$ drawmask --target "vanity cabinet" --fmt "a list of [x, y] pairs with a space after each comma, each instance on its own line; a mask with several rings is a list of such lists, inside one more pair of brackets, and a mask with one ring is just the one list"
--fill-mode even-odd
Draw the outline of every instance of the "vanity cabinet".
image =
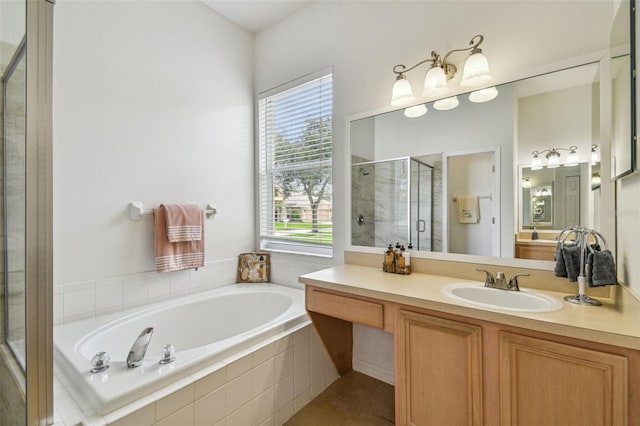
[[396, 335], [396, 425], [481, 425], [483, 420], [482, 373], [482, 327], [404, 310], [398, 312]]
[[556, 424], [567, 425], [587, 425], [598, 426], [627, 424], [626, 413], [627, 389], [627, 358], [619, 355], [592, 350], [506, 332], [500, 332], [500, 371], [501, 425], [531, 426]]
[[538, 426], [542, 425], [597, 426], [640, 425], [640, 351], [450, 313], [308, 285], [306, 305], [318, 333], [341, 375], [351, 370], [352, 344], [352, 324], [356, 322], [394, 333], [396, 426], [465, 425]]

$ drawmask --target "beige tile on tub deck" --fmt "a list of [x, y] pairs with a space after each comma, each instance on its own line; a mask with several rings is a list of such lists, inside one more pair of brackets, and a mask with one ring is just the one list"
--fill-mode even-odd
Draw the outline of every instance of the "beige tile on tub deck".
[[244, 405], [252, 399], [252, 395], [250, 390], [252, 387], [252, 372], [250, 371], [230, 381], [225, 385], [226, 393], [226, 411], [227, 415], [235, 411], [239, 408]]
[[291, 375], [280, 381], [276, 383], [275, 388], [276, 396], [276, 411], [282, 408], [289, 402], [293, 401], [294, 395], [294, 377], [292, 373]]
[[274, 416], [275, 412], [275, 388], [273, 387], [256, 397], [253, 401], [253, 406], [252, 425], [257, 426], [261, 425], [269, 418]]
[[194, 405], [193, 403], [186, 406], [163, 419], [159, 421], [154, 425], [158, 426], [187, 426], [195, 424], [194, 413]]
[[293, 374], [294, 368], [294, 348], [291, 347], [284, 351], [280, 353], [274, 358], [275, 366], [275, 378], [276, 382], [277, 382], [290, 375]]
[[274, 386], [275, 382], [275, 362], [273, 358], [260, 365], [256, 366], [253, 370], [252, 374], [253, 374], [252, 396], [255, 397], [261, 394], [270, 388]]
[[252, 408], [253, 402], [251, 401], [249, 402], [228, 415], [226, 418], [226, 426], [247, 426], [252, 424]]
[[195, 403], [195, 422], [196, 426], [209, 426], [218, 422], [224, 419], [226, 414], [226, 388], [223, 386], [215, 390], [206, 394], [201, 398], [197, 399]]
[[230, 381], [243, 374], [251, 370], [253, 364], [252, 355], [248, 354], [227, 365], [227, 381]]
[[[106, 416], [107, 422], [110, 426], [142, 426], [153, 425], [155, 422], [155, 403], [149, 403], [141, 408], [118, 419], [119, 414], [110, 413], [110, 414]], [[117, 419], [112, 421], [112, 417]], [[153, 398], [147, 398], [150, 400]]]
[[[153, 395], [156, 399], [156, 420], [160, 420], [188, 405], [193, 403], [195, 396], [195, 385], [193, 382], [172, 392], [165, 396], [155, 392]], [[185, 384], [189, 382], [183, 379], [179, 382], [185, 382], [180, 384]], [[187, 379], [191, 382], [191, 377]], [[180, 385], [177, 382], [175, 385]]]
[[226, 366], [225, 366], [203, 377], [196, 379], [195, 386], [195, 398], [197, 399], [223, 386], [226, 382], [227, 373]]

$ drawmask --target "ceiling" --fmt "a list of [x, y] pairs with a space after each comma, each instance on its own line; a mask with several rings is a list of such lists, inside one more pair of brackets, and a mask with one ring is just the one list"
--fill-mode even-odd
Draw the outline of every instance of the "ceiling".
[[312, 1], [313, 0], [201, 0], [208, 6], [238, 25], [247, 30], [254, 33], [260, 32], [284, 18]]

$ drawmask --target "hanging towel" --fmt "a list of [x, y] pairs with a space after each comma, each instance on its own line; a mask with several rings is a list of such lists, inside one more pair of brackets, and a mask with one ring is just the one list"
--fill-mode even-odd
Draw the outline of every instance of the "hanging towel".
[[198, 241], [201, 239], [203, 224], [203, 217], [202, 210], [198, 205], [176, 204], [162, 204], [159, 209], [164, 209], [165, 213], [167, 231], [166, 232], [168, 239], [171, 243], [186, 241]]
[[[167, 272], [202, 267], [204, 266], [204, 226], [201, 226], [200, 236], [199, 240], [191, 241], [170, 242], [167, 236], [166, 213], [166, 209], [162, 207], [153, 210], [155, 234], [155, 264], [157, 272]], [[204, 215], [203, 210], [200, 215]], [[202, 223], [204, 223], [203, 219], [201, 218]]]
[[479, 215], [478, 196], [456, 196], [457, 208], [457, 212], [458, 222], [462, 224], [477, 223], [479, 220]]
[[580, 261], [580, 249], [579, 245], [564, 245], [562, 248], [562, 256], [564, 260], [566, 275], [570, 282], [577, 282], [577, 278], [580, 274]]
[[565, 261], [562, 250], [563, 248], [563, 243], [560, 241], [558, 241], [554, 258], [556, 262], [554, 269], [554, 275], [558, 277], [568, 277], [567, 272], [565, 264]]
[[615, 264], [613, 256], [610, 250], [605, 249], [601, 251], [593, 251], [588, 254], [587, 267], [587, 284], [589, 287], [593, 287], [618, 284], [617, 280]]

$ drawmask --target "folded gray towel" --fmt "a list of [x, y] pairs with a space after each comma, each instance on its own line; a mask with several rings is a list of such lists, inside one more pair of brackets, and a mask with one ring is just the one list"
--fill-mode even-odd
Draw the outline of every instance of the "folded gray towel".
[[587, 285], [590, 287], [594, 287], [608, 285], [617, 285], [616, 269], [613, 256], [610, 250], [603, 250], [588, 253], [587, 266]]
[[570, 282], [577, 282], [577, 278], [580, 273], [580, 248], [578, 245], [574, 245], [570, 246], [566, 245], [562, 247], [562, 254], [566, 271], [566, 275]]
[[556, 251], [554, 257], [554, 259], [556, 262], [554, 269], [554, 275], [558, 277], [567, 277], [567, 273], [564, 258], [562, 253], [562, 249], [563, 245], [559, 240], [556, 246]]

